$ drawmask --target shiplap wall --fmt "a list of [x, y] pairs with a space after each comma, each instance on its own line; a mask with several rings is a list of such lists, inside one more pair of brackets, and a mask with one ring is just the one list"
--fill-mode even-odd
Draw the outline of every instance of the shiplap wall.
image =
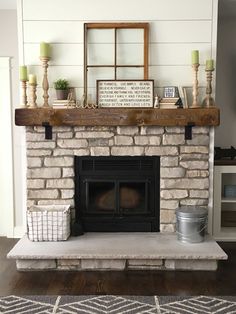
[[[191, 50], [198, 49], [200, 53], [200, 59], [201, 67], [199, 73], [199, 82], [200, 86], [205, 86], [205, 78], [204, 63], [207, 58], [215, 58], [216, 52], [216, 33], [218, 0], [131, 0], [65, 0], [19, 0], [22, 6], [21, 22], [22, 26], [22, 58], [21, 62], [30, 65], [30, 72], [37, 74], [40, 85], [42, 80], [42, 70], [39, 59], [39, 42], [44, 41], [52, 43], [52, 58], [49, 69], [50, 95], [53, 95], [53, 82], [60, 77], [69, 79], [71, 86], [76, 87], [77, 98], [81, 98], [83, 91], [83, 26], [84, 22], [130, 21], [129, 22], [141, 21], [150, 23], [150, 39], [149, 78], [155, 80], [155, 87], [162, 87], [168, 85], [187, 86], [192, 84]], [[38, 102], [42, 101], [40, 86], [38, 90]], [[132, 58], [132, 48], [130, 53]]]

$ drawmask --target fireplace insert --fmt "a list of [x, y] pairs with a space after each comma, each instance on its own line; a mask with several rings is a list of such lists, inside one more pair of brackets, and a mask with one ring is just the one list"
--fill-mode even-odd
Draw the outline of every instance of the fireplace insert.
[[130, 232], [153, 231], [159, 231], [160, 193], [160, 156], [143, 157], [119, 156], [100, 157], [75, 156], [75, 199], [76, 223], [82, 225], [83, 231], [112, 232], [126, 231]]

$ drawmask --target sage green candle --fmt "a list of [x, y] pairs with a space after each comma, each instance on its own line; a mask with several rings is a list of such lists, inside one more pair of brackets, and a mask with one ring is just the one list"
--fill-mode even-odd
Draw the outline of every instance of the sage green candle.
[[206, 70], [210, 70], [210, 71], [214, 70], [214, 60], [212, 59], [208, 59], [210, 60], [206, 60]]
[[20, 81], [27, 81], [28, 79], [27, 70], [27, 66], [21, 66], [19, 67]]
[[45, 42], [41, 42], [40, 45], [40, 57], [50, 57], [50, 44]]
[[192, 55], [192, 64], [199, 64], [199, 51], [197, 50], [193, 50], [192, 53], [191, 57]]

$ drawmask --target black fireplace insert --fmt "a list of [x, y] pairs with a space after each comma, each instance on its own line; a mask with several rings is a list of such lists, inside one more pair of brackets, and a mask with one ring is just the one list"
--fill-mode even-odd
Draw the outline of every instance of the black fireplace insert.
[[160, 156], [141, 157], [123, 156], [101, 156], [97, 157], [85, 156], [75, 156], [75, 199], [76, 223], [82, 225], [83, 231], [112, 232], [126, 231], [130, 232], [153, 231], [159, 231], [160, 195]]

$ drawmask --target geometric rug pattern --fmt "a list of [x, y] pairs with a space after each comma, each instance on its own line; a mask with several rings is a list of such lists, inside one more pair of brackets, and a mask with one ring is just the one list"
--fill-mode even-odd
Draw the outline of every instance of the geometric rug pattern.
[[187, 298], [182, 300], [170, 301], [166, 300], [164, 304], [160, 304], [159, 309], [160, 307], [160, 313], [165, 314], [174, 314], [178, 313], [180, 314], [189, 313], [196, 314], [196, 313], [200, 314], [217, 313], [217, 314], [236, 313], [236, 298], [233, 297], [234, 301], [218, 297], [199, 296], [197, 297]]
[[111, 295], [91, 296], [17, 296], [12, 296], [0, 297], [0, 313], [3, 314], [85, 314], [236, 314], [236, 297], [211, 297], [207, 296], [185, 297], [173, 297], [151, 296], [115, 296]]

